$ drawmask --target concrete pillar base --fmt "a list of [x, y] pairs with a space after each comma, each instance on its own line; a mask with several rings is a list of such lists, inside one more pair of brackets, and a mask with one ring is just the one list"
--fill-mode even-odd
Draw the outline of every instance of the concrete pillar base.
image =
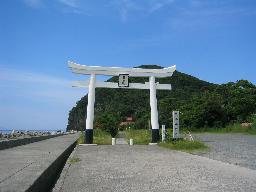
[[93, 129], [86, 129], [85, 134], [85, 144], [93, 144]]
[[97, 144], [79, 144], [79, 146], [97, 146]]
[[160, 140], [159, 129], [152, 129], [152, 143], [156, 143]]
[[149, 143], [149, 145], [154, 146], [152, 145], [157, 145], [157, 143]]

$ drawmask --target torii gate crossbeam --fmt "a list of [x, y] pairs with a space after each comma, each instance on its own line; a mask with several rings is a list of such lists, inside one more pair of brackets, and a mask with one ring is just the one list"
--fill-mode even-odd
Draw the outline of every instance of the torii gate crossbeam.
[[[93, 144], [93, 126], [94, 114], [95, 92], [95, 87], [114, 88], [118, 88], [141, 89], [150, 89], [150, 99], [151, 115], [152, 137], [152, 143], [157, 143], [159, 140], [159, 130], [158, 115], [157, 104], [156, 91], [157, 89], [166, 90], [170, 90], [172, 89], [170, 84], [160, 84], [155, 82], [155, 78], [170, 77], [176, 69], [175, 65], [171, 67], [160, 69], [152, 69], [132, 68], [110, 67], [89, 66], [81, 65], [77, 64], [73, 62], [67, 62], [72, 71], [77, 74], [91, 75], [89, 81], [78, 81], [74, 82], [73, 87], [88, 87], [88, 97], [87, 112], [86, 125], [85, 136], [86, 144]], [[129, 76], [138, 77], [149, 77], [149, 82], [145, 82], [145, 84], [141, 83], [128, 83], [128, 86], [120, 87], [119, 83], [107, 82], [96, 82], [96, 75], [101, 75], [116, 76], [125, 75]]]

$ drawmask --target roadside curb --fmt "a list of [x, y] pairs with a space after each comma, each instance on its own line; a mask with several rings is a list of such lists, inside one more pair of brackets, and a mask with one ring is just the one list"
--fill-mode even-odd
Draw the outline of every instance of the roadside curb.
[[67, 160], [70, 155], [75, 147], [77, 143], [77, 140], [69, 146], [51, 165], [37, 178], [30, 188], [25, 191], [30, 192], [42, 192], [49, 191], [51, 190], [58, 179]]

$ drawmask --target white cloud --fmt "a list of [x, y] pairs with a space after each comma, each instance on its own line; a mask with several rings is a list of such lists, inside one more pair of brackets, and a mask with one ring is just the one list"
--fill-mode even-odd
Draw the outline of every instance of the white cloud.
[[26, 5], [33, 8], [39, 8], [43, 5], [41, 0], [23, 0]]
[[224, 23], [227, 24], [227, 22], [233, 24], [229, 21], [233, 21], [239, 16], [248, 16], [256, 14], [256, 9], [253, 7], [248, 7], [245, 3], [243, 6], [239, 6], [233, 2], [229, 0], [225, 0], [221, 1], [217, 0], [212, 1], [194, 0], [189, 0], [187, 4], [184, 4], [182, 8], [171, 17], [169, 19], [169, 25], [174, 30], [178, 29], [185, 30], [183, 29], [194, 30], [200, 30], [203, 28], [214, 28], [223, 26]]
[[71, 87], [72, 81], [66, 79], [54, 77], [40, 73], [24, 71], [11, 69], [0, 67], [0, 80], [1, 82], [0, 87], [11, 90], [15, 94], [27, 99], [35, 98], [35, 96], [40, 97], [40, 99], [47, 99], [48, 101], [52, 101], [57, 103], [61, 103], [63, 104], [73, 99], [78, 99], [83, 95], [77, 94], [76, 89]]
[[79, 0], [57, 0], [58, 2], [64, 6], [62, 10], [64, 11], [62, 12], [69, 13], [79, 14], [83, 14], [86, 12], [83, 10], [83, 6], [81, 5], [81, 1]]
[[77, 0], [58, 0], [58, 1], [66, 6], [73, 8], [79, 8], [79, 1]]
[[130, 15], [149, 15], [175, 2], [175, 0], [147, 0], [142, 1], [130, 0], [111, 0], [109, 4], [113, 6], [114, 9], [117, 9], [120, 15], [120, 17], [122, 21], [126, 21]]
[[55, 77], [40, 73], [6, 68], [0, 66], [0, 80], [1, 82], [0, 87], [1, 91], [0, 98], [0, 114], [1, 112], [0, 121], [0, 126], [18, 129], [40, 129], [49, 129], [47, 128], [56, 129], [65, 129], [67, 124], [68, 112], [82, 96], [86, 95], [86, 90], [73, 88], [71, 86], [71, 81], [67, 79]]
[[17, 70], [4, 67], [0, 67], [0, 80], [3, 81], [15, 82], [34, 83], [42, 83], [59, 85], [63, 85], [68, 80], [53, 77], [38, 73], [26, 71]]
[[[235, 4], [232, 0], [216, 0], [212, 1], [198, 0], [184, 0], [181, 5], [181, 1], [173, 0], [101, 0], [100, 2], [93, 0], [81, 1], [83, 0], [53, 0], [55, 1], [50, 1], [59, 4], [58, 9], [66, 13], [83, 14], [89, 16], [106, 16], [110, 15], [115, 14], [119, 17], [121, 21], [125, 22], [130, 19], [133, 18], [137, 19], [141, 17], [146, 17], [158, 12], [162, 11], [164, 9], [168, 8], [168, 13], [172, 13], [172, 16], [177, 24], [181, 18], [181, 25], [184, 21], [183, 18], [191, 16], [193, 17], [198, 16], [202, 17], [199, 20], [203, 20], [205, 16], [207, 17], [214, 16], [237, 14], [249, 15], [256, 14], [255, 8], [249, 7], [245, 4], [242, 6], [238, 6], [238, 0]], [[31, 7], [37, 8], [42, 6], [43, 2], [42, 0], [22, 0]], [[201, 23], [198, 21], [196, 21], [196, 23]], [[50, 4], [48, 2], [48, 7]]]
[[[55, 0], [59, 5], [59, 9], [66, 13], [70, 13], [81, 14], [92, 15], [87, 13], [89, 8], [91, 13], [92, 12], [97, 15], [101, 14], [102, 11], [107, 13], [115, 11], [118, 11], [120, 19], [125, 22], [131, 15], [149, 15], [175, 2], [177, 0], [143, 0], [139, 1], [135, 0], [102, 0], [102, 3], [99, 3], [92, 0], [85, 1], [79, 0]], [[42, 6], [44, 1], [40, 0], [23, 0], [25, 4], [33, 8], [38, 8]], [[46, 5], [49, 6], [50, 4]]]
[[132, 0], [113, 0], [109, 2], [109, 3], [111, 7], [112, 8], [117, 10], [119, 14], [122, 21], [125, 22], [127, 19], [129, 14], [132, 12], [141, 10], [141, 7], [136, 3]]
[[[66, 13], [71, 13], [80, 14], [85, 12], [82, 10], [82, 6], [80, 5], [81, 1], [79, 0], [55, 0], [55, 2], [58, 2], [60, 6], [59, 9]], [[46, 4], [43, 4], [43, 0], [23, 0], [24, 3], [28, 6], [32, 8], [41, 8], [42, 6], [46, 6]], [[54, 1], [51, 1], [51, 3], [54, 3]], [[49, 3], [48, 7], [50, 5]]]
[[175, 2], [175, 0], [155, 0], [153, 1], [152, 1], [150, 6], [148, 10], [151, 14], [152, 13], [159, 10], [164, 7], [170, 4]]

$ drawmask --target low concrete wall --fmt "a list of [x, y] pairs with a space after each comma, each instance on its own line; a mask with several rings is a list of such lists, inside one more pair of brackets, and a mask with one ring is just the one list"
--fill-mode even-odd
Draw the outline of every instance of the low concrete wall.
[[4, 150], [0, 150], [0, 192], [7, 192], [11, 191], [22, 192], [26, 191], [33, 192], [44, 192], [51, 191], [63, 168], [67, 159], [72, 152], [76, 144], [79, 134], [71, 134], [53, 138], [46, 140], [25, 145], [26, 146], [19, 146]]
[[60, 175], [63, 168], [69, 156], [72, 152], [76, 145], [77, 141], [76, 141], [68, 147], [53, 163], [49, 166], [33, 184], [26, 192], [44, 192], [51, 191]]
[[53, 138], [61, 135], [63, 134], [58, 134], [60, 135], [53, 135], [39, 136], [28, 138], [16, 139], [12, 140], [2, 141], [0, 143], [0, 150], [6, 149], [22, 145], [24, 145], [35, 142], [41, 141], [43, 140]]

